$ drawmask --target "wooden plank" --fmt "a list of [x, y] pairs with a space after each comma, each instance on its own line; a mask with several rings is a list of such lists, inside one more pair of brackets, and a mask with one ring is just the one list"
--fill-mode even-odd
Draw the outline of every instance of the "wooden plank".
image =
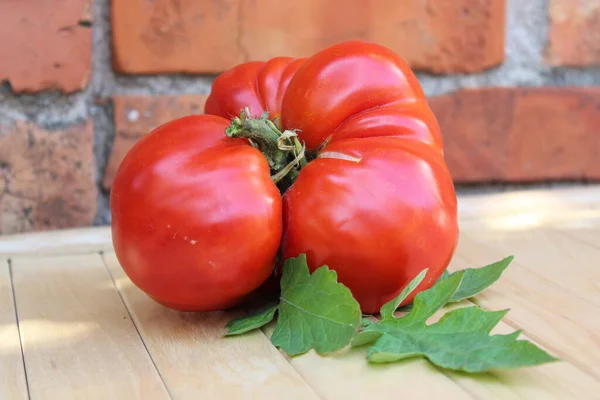
[[572, 296], [584, 297], [585, 300], [595, 304], [600, 316], [600, 269], [597, 265], [600, 261], [600, 251], [588, 245], [552, 229], [544, 228], [538, 228], [529, 230], [507, 233], [488, 230], [481, 232], [467, 232], [465, 240], [470, 240], [481, 244], [492, 245], [498, 253], [513, 254], [523, 267], [528, 269], [561, 288]]
[[[581, 269], [571, 263], [567, 256], [558, 259], [556, 266], [562, 261], [562, 269], [549, 267], [546, 263], [535, 258], [535, 254], [540, 255], [551, 250], [546, 246], [540, 246], [533, 242], [530, 249], [532, 255], [526, 259], [517, 257], [509, 269], [505, 271], [501, 279], [477, 298], [478, 303], [489, 309], [512, 309], [507, 317], [513, 324], [523, 328], [528, 335], [537, 341], [549, 346], [562, 358], [571, 362], [581, 370], [600, 378], [600, 352], [589, 351], [600, 347], [600, 330], [599, 307], [575, 287], [571, 287], [567, 282], [572, 282], [574, 278], [569, 278], [568, 274], [577, 274]], [[450, 267], [451, 270], [469, 267], [480, 267], [516, 252], [498, 248], [502, 242], [496, 242], [492, 247], [490, 238], [483, 232], [471, 232], [462, 234], [457, 254]], [[559, 282], [562, 276], [565, 282]]]
[[123, 303], [98, 254], [25, 258], [12, 258], [12, 265], [17, 311], [21, 332], [30, 393], [33, 398], [78, 399], [165, 399], [169, 396], [131, 320]]
[[522, 188], [498, 192], [486, 193], [460, 193], [458, 197], [459, 212], [461, 219], [465, 221], [482, 217], [517, 215], [523, 213], [536, 212], [546, 216], [561, 217], [555, 212], [556, 208], [574, 210], [586, 208], [599, 208], [598, 199], [600, 199], [600, 184], [593, 185], [576, 185], [564, 187], [527, 189]]
[[233, 314], [223, 312], [205, 313], [180, 313], [161, 306], [150, 299], [127, 278], [113, 252], [103, 255], [106, 265], [125, 301], [147, 347], [152, 355], [156, 365], [169, 389], [175, 398], [270, 399], [318, 399], [313, 390], [271, 344], [267, 338], [259, 331], [239, 337], [223, 338], [224, 326]]
[[28, 399], [28, 393], [18, 327], [16, 318], [11, 280], [8, 260], [0, 257], [0, 399]]
[[505, 194], [491, 194], [463, 196], [459, 200], [462, 204], [461, 231], [475, 231], [494, 236], [491, 238], [508, 237], [518, 235], [542, 228], [547, 228], [551, 230], [571, 237], [596, 248], [600, 247], [600, 192], [598, 185], [590, 187], [580, 187], [573, 189], [556, 191], [518, 191]]
[[[330, 356], [321, 356], [312, 350], [300, 356], [289, 358], [290, 362], [303, 377], [323, 399], [366, 399], [373, 398], [379, 400], [406, 398], [415, 400], [444, 399], [452, 400], [475, 399], [468, 392], [425, 360], [420, 358], [414, 358], [395, 363], [377, 365], [368, 363], [366, 356], [367, 347], [346, 349]], [[273, 333], [274, 327], [273, 323], [263, 328], [268, 337]]]
[[600, 220], [594, 229], [562, 229], [558, 230], [558, 233], [565, 235], [594, 248], [595, 249], [600, 250]]
[[[447, 371], [446, 374], [477, 399], [491, 399], [515, 400], [519, 399], [536, 400], [545, 400], [584, 399], [596, 400], [600, 391], [600, 382], [568, 362], [562, 361], [529, 368], [521, 368], [514, 370], [495, 371], [476, 375]], [[491, 334], [503, 334], [512, 333], [516, 329], [501, 321]], [[519, 339], [536, 342], [523, 333]], [[543, 344], [536, 343], [555, 356], [554, 352]], [[473, 305], [468, 303], [461, 306]]]
[[[597, 399], [597, 393], [600, 393], [600, 381], [595, 380], [592, 376], [581, 371], [568, 362], [557, 362], [529, 368], [521, 368], [514, 370], [507, 370], [476, 374], [469, 374], [445, 370], [441, 371], [471, 394], [476, 399], [517, 399], [538, 400], [554, 399], [558, 400], [567, 399]], [[433, 323], [440, 319], [446, 312], [458, 308], [475, 306], [471, 301], [465, 301], [450, 305], [435, 314], [428, 322]], [[513, 333], [516, 329], [502, 321], [492, 330], [492, 334], [504, 334]], [[555, 352], [540, 343], [536, 344], [556, 356]], [[536, 342], [526, 335], [521, 334], [520, 339]]]
[[[414, 359], [394, 364], [380, 365], [369, 365], [365, 358], [366, 349], [345, 350], [331, 357], [322, 357], [312, 351], [299, 357], [292, 358], [291, 362], [312, 386], [325, 398], [363, 398], [368, 395], [380, 399], [398, 399], [397, 388], [402, 387], [402, 395], [412, 399], [457, 398], [496, 399], [526, 399], [536, 400], [557, 399], [595, 399], [596, 394], [600, 392], [600, 382], [567, 362], [553, 363], [531, 368], [475, 374], [469, 374], [438, 369], [423, 359]], [[515, 329], [501, 321], [492, 333], [497, 334], [512, 333]], [[474, 305], [468, 301], [461, 304], [447, 307], [432, 318], [430, 322], [437, 320], [446, 312], [453, 308]], [[275, 327], [271, 324], [264, 329], [269, 336]], [[527, 335], [521, 335], [520, 339], [531, 340]], [[458, 390], [455, 384], [459, 385], [462, 390]]]
[[96, 227], [60, 230], [45, 232], [36, 232], [13, 235], [0, 235], [0, 255], [5, 257], [22, 255], [33, 256], [38, 256], [68, 254], [82, 254], [112, 250], [112, 244], [110, 228], [105, 226], [103, 227]]
[[473, 230], [494, 232], [494, 234], [498, 234], [503, 233], [508, 235], [514, 232], [521, 232], [544, 227], [549, 227], [566, 231], [579, 231], [592, 230], [600, 225], [600, 199], [598, 199], [598, 204], [581, 206], [575, 205], [563, 205], [559, 208], [549, 209], [544, 208], [536, 209], [521, 209], [510, 214], [496, 215], [489, 215], [485, 212], [478, 216], [473, 215], [473, 219], [463, 218], [460, 222], [461, 230], [468, 231]]

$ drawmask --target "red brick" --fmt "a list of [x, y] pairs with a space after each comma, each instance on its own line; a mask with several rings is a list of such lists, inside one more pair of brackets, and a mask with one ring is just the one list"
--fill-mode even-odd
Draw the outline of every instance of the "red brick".
[[222, 71], [246, 60], [264, 60], [276, 56], [309, 56], [325, 47], [344, 40], [357, 39], [372, 41], [388, 46], [402, 56], [416, 69], [437, 72], [472, 72], [482, 70], [502, 63], [504, 55], [505, 0], [403, 0], [372, 0], [354, 1], [350, 7], [345, 0], [314, 0], [292, 1], [270, 0], [232, 0], [224, 1], [202, 0], [173, 2], [169, 0], [134, 0], [122, 1], [112, 0], [113, 55], [115, 69], [123, 73], [213, 73]]
[[33, 92], [49, 89], [58, 89], [64, 92], [72, 92], [84, 88], [88, 83], [91, 71], [91, 30], [89, 26], [91, 22], [91, 0], [56, 0], [52, 1], [0, 1], [0, 81], [9, 80], [15, 92]]
[[517, 182], [574, 179], [600, 179], [600, 138], [598, 130], [600, 123], [600, 87], [588, 88], [492, 88], [467, 90], [430, 99], [430, 104], [441, 126], [445, 142], [445, 156], [452, 175], [457, 182], [483, 182], [494, 181]]
[[187, 115], [203, 113], [206, 95], [162, 96], [130, 96], [124, 95], [114, 97], [114, 120], [116, 133], [111, 153], [105, 171], [103, 179], [103, 187], [108, 190], [111, 186], [118, 167], [127, 153], [138, 140], [156, 127], [171, 120]]
[[20, 121], [12, 125], [0, 125], [0, 234], [57, 229], [91, 225], [95, 218], [97, 207], [97, 194], [93, 148], [93, 130], [91, 121], [73, 125], [63, 130], [47, 131], [32, 123]]
[[551, 0], [549, 7], [549, 16], [550, 22], [548, 44], [545, 50], [545, 59], [548, 64], [558, 66], [583, 66], [600, 65], [600, 0]]

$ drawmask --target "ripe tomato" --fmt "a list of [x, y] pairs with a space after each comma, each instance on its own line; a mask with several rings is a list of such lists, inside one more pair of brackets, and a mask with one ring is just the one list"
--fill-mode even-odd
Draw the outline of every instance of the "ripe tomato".
[[276, 58], [267, 62], [253, 62], [240, 65], [216, 78], [204, 112], [228, 118], [239, 114], [246, 106], [255, 117], [268, 111], [282, 129], [297, 130], [298, 137], [305, 143], [312, 159], [300, 172], [295, 181], [283, 194], [283, 223], [282, 255], [284, 259], [306, 253], [311, 271], [325, 264], [337, 272], [339, 281], [349, 287], [365, 313], [377, 312], [382, 305], [396, 296], [409, 281], [425, 268], [429, 269], [425, 279], [403, 305], [413, 300], [415, 294], [432, 286], [448, 265], [456, 247], [458, 235], [457, 206], [454, 186], [443, 156], [443, 141], [437, 121], [413, 72], [400, 57], [384, 47], [371, 43], [352, 41], [332, 46], [307, 59]]
[[132, 282], [158, 302], [168, 307], [185, 311], [222, 310], [238, 304], [269, 277], [276, 259], [282, 232], [282, 202], [280, 192], [270, 178], [270, 169], [264, 156], [244, 139], [231, 139], [223, 134], [230, 121], [220, 117], [208, 115], [196, 115], [178, 119], [160, 126], [144, 137], [129, 151], [118, 170], [111, 191], [112, 235], [117, 258]]

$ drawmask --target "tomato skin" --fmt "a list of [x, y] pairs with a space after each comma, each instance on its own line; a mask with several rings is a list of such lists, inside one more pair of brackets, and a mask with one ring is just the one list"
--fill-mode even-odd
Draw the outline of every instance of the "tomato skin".
[[346, 42], [316, 54], [304, 63], [302, 70], [294, 76], [287, 89], [282, 104], [282, 124], [287, 130], [291, 127], [299, 129], [308, 149], [317, 149], [335, 130], [345, 120], [366, 110], [408, 99], [425, 98], [423, 93], [408, 65], [394, 53], [380, 46], [359, 42]]
[[223, 133], [230, 121], [219, 117], [207, 115], [195, 115], [174, 120], [159, 127], [141, 139], [125, 157], [116, 175], [111, 191], [112, 236], [116, 254], [120, 263], [132, 282], [158, 302], [170, 308], [185, 311], [205, 311], [226, 309], [238, 304], [265, 281], [272, 272], [282, 235], [282, 212], [281, 195], [271, 180], [269, 168], [264, 156], [242, 139], [230, 139]]
[[[326, 49], [307, 60], [291, 81], [282, 102], [282, 125], [284, 129], [296, 128], [309, 149], [319, 151], [319, 157], [300, 172], [299, 177], [284, 195], [284, 235], [282, 246], [284, 259], [306, 252], [311, 270], [325, 264], [338, 272], [339, 280], [350, 288], [364, 312], [373, 313], [399, 293], [406, 284], [425, 268], [429, 270], [424, 280], [402, 304], [412, 301], [415, 294], [432, 286], [448, 265], [456, 248], [458, 237], [457, 203], [452, 179], [443, 158], [443, 142], [438, 123], [413, 72], [399, 56], [379, 45], [359, 42], [346, 42]], [[327, 154], [342, 158], [348, 156], [361, 160], [356, 162], [338, 158], [322, 159]]]
[[[283, 195], [283, 218], [282, 259], [306, 253], [311, 271], [325, 264], [337, 271], [339, 280], [350, 288], [365, 313], [377, 312], [384, 303], [392, 299], [423, 269], [429, 269], [424, 280], [402, 304], [412, 301], [415, 294], [432, 286], [448, 265], [455, 251], [458, 239], [457, 203], [452, 179], [443, 157], [443, 140], [438, 123], [413, 72], [400, 57], [388, 49], [376, 44], [358, 41], [350, 41], [331, 46], [301, 62], [290, 81], [285, 83], [285, 93], [274, 98], [271, 91], [255, 91], [251, 100], [240, 101], [239, 88], [233, 87], [226, 93], [219, 82], [211, 95], [206, 112], [224, 116], [223, 108], [235, 115], [248, 104], [271, 105], [283, 129], [298, 130], [298, 137], [317, 158], [301, 170], [296, 180]], [[253, 72], [246, 64], [235, 67], [248, 73], [243, 87], [252, 87], [267, 64]]]
[[280, 116], [282, 100], [288, 85], [297, 70], [302, 66], [304, 59], [295, 59], [288, 57], [277, 57], [265, 62], [248, 62], [237, 66], [225, 72], [217, 77], [212, 86], [211, 92], [205, 104], [205, 113], [230, 119], [235, 116], [239, 116], [241, 111], [248, 107], [251, 115], [257, 117], [268, 110], [272, 120]]
[[[305, 252], [311, 271], [324, 264], [337, 272], [339, 281], [348, 286], [366, 314], [378, 312], [381, 306], [396, 296], [402, 288], [424, 268], [430, 269], [421, 287], [430, 287], [448, 265], [456, 243], [457, 229], [452, 181], [447, 173], [440, 153], [418, 141], [402, 141], [385, 137], [369, 139], [349, 139], [332, 143], [313, 161], [306, 166], [284, 196], [284, 221], [283, 260]], [[361, 160], [357, 161], [336, 158], [341, 154]]]

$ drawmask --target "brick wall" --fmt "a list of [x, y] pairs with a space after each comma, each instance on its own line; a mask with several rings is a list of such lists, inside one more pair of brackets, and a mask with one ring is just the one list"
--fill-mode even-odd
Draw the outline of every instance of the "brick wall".
[[0, 234], [109, 223], [108, 194], [116, 168], [130, 146], [153, 127], [172, 118], [201, 111], [215, 73], [248, 59], [264, 59], [277, 55], [305, 56], [337, 41], [360, 38], [381, 43], [400, 53], [415, 69], [444, 131], [447, 160], [457, 183], [522, 182], [600, 179], [600, 0], [311, 0], [295, 1], [265, 0], [55, 0], [51, 1], [0, 1], [0, 162]]

